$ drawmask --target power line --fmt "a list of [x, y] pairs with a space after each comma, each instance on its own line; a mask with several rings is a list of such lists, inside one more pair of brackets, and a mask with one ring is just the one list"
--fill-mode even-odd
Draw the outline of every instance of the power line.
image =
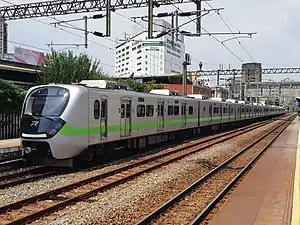
[[[147, 30], [144, 26], [140, 24], [135, 21], [134, 21], [130, 18], [123, 15], [119, 13], [114, 12], [118, 15], [128, 20], [130, 20], [130, 21], [139, 25]], [[182, 65], [165, 59], [161, 59], [162, 61], [170, 63], [174, 65], [180, 66], [181, 67]], [[150, 56], [154, 58], [160, 59], [160, 58], [156, 56], [149, 53], [144, 52], [146, 53], [144, 54]], [[120, 43], [114, 40], [109, 38], [105, 38], [105, 39], [115, 43], [117, 44], [121, 44]], [[150, 63], [148, 64], [153, 65], [157, 68], [159, 68], [159, 65], [150, 62]], [[78, 26], [72, 25], [75, 28], [79, 28]], [[58, 21], [62, 22], [62, 21], [55, 19]], [[65, 22], [65, 23], [70, 25], [69, 23]]]
[[36, 47], [31, 45], [25, 44], [18, 42], [10, 40], [8, 40], [6, 41], [11, 43], [20, 45], [25, 46], [36, 49], [48, 52], [52, 52], [47, 49], [45, 49], [38, 47]]
[[[237, 41], [245, 51], [252, 60], [255, 61], [253, 57], [249, 52], [244, 46], [240, 40], [236, 36], [226, 21], [222, 16], [220, 13], [221, 12], [217, 12], [218, 15], [221, 19], [225, 25], [233, 35]], [[212, 8], [214, 7], [211, 4], [205, 0], [202, 1], [205, 1], [206, 4]]]
[[[67, 33], [83, 39], [84, 39], [84, 37], [75, 33], [68, 31], [64, 29], [53, 26], [45, 22], [32, 18], [29, 18], [32, 20], [40, 23], [46, 25], [53, 27], [56, 29], [63, 31]], [[114, 50], [112, 48], [105, 45], [104, 45], [92, 40], [90, 40], [88, 41], [98, 45], [108, 49], [110, 50]], [[0, 0], [0, 1], [13, 5], [17, 5], [13, 3], [6, 0]], [[58, 21], [60, 21], [55, 18], [49, 17], [51, 16], [45, 16], [47, 17], [54, 20]]]
[[[222, 45], [233, 55], [241, 62], [243, 63], [243, 60], [239, 57], [231, 50], [223, 43], [217, 38], [207, 30], [201, 26], [201, 29], [208, 33], [210, 36], [211, 37], [213, 38]], [[171, 3], [173, 6], [174, 7], [183, 13], [183, 11], [173, 3], [171, 1]], [[196, 24], [197, 24], [196, 21], [194, 21], [189, 15], [188, 18]]]
[[[84, 39], [84, 37], [75, 33], [69, 31], [64, 29], [53, 26], [45, 22], [32, 18], [29, 18], [32, 20], [45, 25], [53, 27], [56, 29], [60, 30], [67, 33], [80, 38]], [[108, 49], [112, 51], [113, 50], [112, 48], [105, 45], [104, 45], [92, 40], [87, 40], [90, 42], [98, 45]], [[42, 50], [43, 49], [41, 48], [32, 46], [21, 43], [16, 43], [25, 46], [32, 47], [36, 49], [38, 49]], [[112, 65], [100, 62], [100, 66], [101, 65], [109, 67], [114, 68], [114, 65]], [[6, 0], [0, 0], [0, 1], [13, 5], [17, 5], [13, 3]], [[58, 21], [60, 21], [55, 18], [51, 18], [50, 16], [46, 16], [49, 18]], [[7, 41], [12, 43], [14, 42], [12, 41]], [[51, 52], [48, 50], [46, 50], [47, 52]], [[43, 51], [45, 51], [45, 50], [44, 48]]]

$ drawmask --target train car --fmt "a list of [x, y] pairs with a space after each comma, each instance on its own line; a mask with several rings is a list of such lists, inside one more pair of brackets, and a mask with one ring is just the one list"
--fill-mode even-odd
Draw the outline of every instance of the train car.
[[[21, 140], [25, 155], [35, 159], [40, 158], [53, 165], [71, 167], [79, 160], [85, 160], [90, 161], [96, 153], [101, 153], [105, 151], [115, 151], [120, 148], [140, 148], [172, 139], [185, 135], [198, 135], [206, 129], [218, 129], [223, 126], [257, 118], [264, 116], [270, 116], [267, 111], [262, 115], [253, 115], [250, 105], [219, 101], [197, 99], [178, 96], [171, 96], [159, 94], [140, 93], [128, 90], [100, 88], [92, 84], [74, 84], [70, 85], [50, 84], [33, 87], [28, 91], [22, 108], [21, 125]], [[278, 107], [273, 107], [272, 115], [282, 114]]]

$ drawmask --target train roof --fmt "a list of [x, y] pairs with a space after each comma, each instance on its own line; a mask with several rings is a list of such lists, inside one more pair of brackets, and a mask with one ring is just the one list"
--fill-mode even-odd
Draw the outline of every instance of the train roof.
[[[48, 86], [58, 86], [68, 88], [74, 88], [91, 89], [96, 91], [100, 91], [103, 93], [110, 94], [115, 95], [113, 94], [119, 95], [123, 93], [124, 97], [128, 96], [148, 97], [158, 98], [170, 100], [177, 100], [175, 99], [182, 100], [189, 100], [200, 101], [209, 102], [213, 104], [219, 103], [226, 104], [234, 104], [234, 103], [226, 101], [227, 102], [222, 102], [210, 99], [200, 99], [188, 97], [180, 96], [172, 96], [161, 94], [148, 93], [131, 91], [132, 90], [116, 89], [109, 89], [101, 88], [93, 86], [88, 86], [85, 84], [56, 84], [52, 83], [54, 84], [41, 85], [35, 86], [29, 89], [29, 91], [32, 90], [36, 88]], [[264, 107], [278, 107], [269, 105], [267, 106]], [[238, 104], [242, 104], [240, 100]]]

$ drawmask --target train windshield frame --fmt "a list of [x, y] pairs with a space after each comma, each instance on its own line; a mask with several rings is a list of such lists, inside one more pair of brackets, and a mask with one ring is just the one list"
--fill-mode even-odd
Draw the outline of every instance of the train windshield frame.
[[51, 86], [47, 86], [45, 87], [41, 87], [34, 90], [29, 94], [25, 102], [24, 110], [23, 111], [23, 115], [49, 117], [57, 117], [61, 116], [69, 102], [70, 94], [69, 90], [65, 88], [61, 87]]

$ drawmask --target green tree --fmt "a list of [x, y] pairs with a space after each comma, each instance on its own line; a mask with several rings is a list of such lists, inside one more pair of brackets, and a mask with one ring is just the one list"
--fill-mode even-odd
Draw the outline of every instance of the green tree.
[[163, 84], [157, 84], [155, 80], [152, 80], [148, 83], [149, 87], [148, 86], [149, 91], [153, 89], [163, 89], [164, 88]]
[[69, 84], [73, 82], [80, 82], [81, 80], [94, 79], [109, 79], [109, 77], [103, 73], [102, 68], [100, 68], [100, 61], [96, 60], [93, 60], [85, 54], [82, 53], [77, 56], [70, 51], [66, 52], [48, 54], [45, 61], [41, 67], [41, 74], [39, 77], [39, 84], [60, 83]]
[[123, 80], [118, 80], [119, 83], [124, 83], [128, 85], [133, 91], [142, 92], [148, 92], [148, 90], [146, 84], [137, 82], [132, 78], [128, 78], [128, 79], [121, 81]]
[[8, 81], [0, 79], [0, 112], [12, 112], [20, 110], [26, 94], [26, 90], [23, 89], [15, 85]]

